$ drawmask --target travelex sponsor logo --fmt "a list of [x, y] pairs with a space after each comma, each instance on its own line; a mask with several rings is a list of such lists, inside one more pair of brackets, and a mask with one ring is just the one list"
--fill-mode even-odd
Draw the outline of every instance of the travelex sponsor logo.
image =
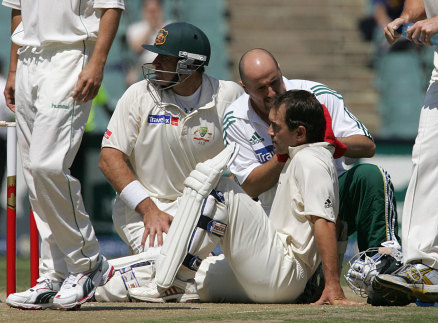
[[177, 126], [179, 121], [179, 118], [170, 116], [168, 115], [149, 115], [148, 118], [148, 123], [157, 124], [163, 123], [165, 124], [169, 124]]
[[106, 139], [109, 139], [112, 134], [112, 132], [108, 129], [107, 129], [104, 135], [105, 140]]
[[250, 141], [249, 139], [251, 145], [255, 145], [259, 143], [264, 141], [264, 137], [263, 139], [257, 132], [254, 132], [254, 133], [250, 139]]
[[270, 160], [274, 154], [273, 149], [273, 145], [269, 145], [269, 146], [264, 147], [255, 151], [257, 159], [261, 164], [263, 164]]

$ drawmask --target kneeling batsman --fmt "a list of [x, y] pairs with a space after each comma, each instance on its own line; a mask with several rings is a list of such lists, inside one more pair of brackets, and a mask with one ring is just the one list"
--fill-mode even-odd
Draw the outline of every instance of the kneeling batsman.
[[[154, 279], [157, 271], [157, 277], [160, 281], [165, 280], [164, 284], [170, 287], [182, 262], [192, 271], [196, 271], [202, 261], [201, 257], [207, 257], [210, 250], [204, 252], [205, 247], [198, 244], [203, 240], [206, 232], [222, 237], [227, 225], [211, 218], [213, 211], [218, 213], [216, 217], [221, 218], [217, 210], [215, 199], [223, 203], [222, 194], [211, 189], [218, 185], [220, 178], [236, 155], [238, 147], [234, 144], [224, 149], [220, 154], [213, 158], [197, 165], [185, 182], [186, 187], [180, 200], [180, 205], [167, 236], [166, 243], [161, 247], [150, 248], [146, 251], [136, 255], [110, 260], [115, 269], [115, 275], [111, 281], [104, 286], [99, 288], [96, 293], [96, 300], [105, 302], [110, 301], [129, 301], [130, 296], [136, 297], [137, 293], [144, 291], [139, 286], [149, 286]], [[181, 288], [171, 288], [163, 297], [154, 297], [142, 300], [154, 302], [163, 302], [173, 300], [180, 302], [200, 301], [193, 280], [178, 284], [180, 280], [176, 279], [175, 284]], [[132, 295], [128, 295], [128, 291], [135, 289]], [[160, 263], [160, 269], [156, 270], [157, 263]], [[193, 234], [192, 240], [188, 239]]]

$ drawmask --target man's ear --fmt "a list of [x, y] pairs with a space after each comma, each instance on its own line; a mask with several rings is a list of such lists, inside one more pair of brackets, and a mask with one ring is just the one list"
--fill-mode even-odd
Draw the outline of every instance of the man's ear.
[[300, 125], [296, 130], [296, 138], [298, 142], [299, 145], [306, 143], [307, 143], [307, 129], [302, 125]]
[[243, 89], [244, 89], [245, 93], [249, 95], [249, 93], [246, 87], [242, 81], [240, 79], [239, 83]]

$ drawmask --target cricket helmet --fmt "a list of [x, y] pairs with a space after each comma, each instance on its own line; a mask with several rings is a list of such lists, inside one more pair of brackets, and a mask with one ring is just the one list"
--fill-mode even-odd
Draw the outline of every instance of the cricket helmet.
[[[160, 29], [153, 45], [142, 45], [143, 48], [158, 54], [179, 58], [181, 63], [179, 67], [184, 70], [188, 68], [189, 65], [208, 65], [211, 51], [210, 47], [210, 43], [204, 32], [194, 25], [184, 22], [175, 22], [167, 25]], [[184, 71], [180, 71], [181, 74], [192, 74], [190, 73], [184, 73]]]
[[158, 86], [163, 90], [168, 89], [186, 80], [188, 78], [182, 78], [181, 75], [191, 75], [202, 67], [208, 65], [211, 51], [209, 41], [204, 32], [194, 25], [184, 22], [175, 22], [167, 25], [160, 29], [153, 45], [142, 45], [143, 48], [158, 54], [174, 57], [178, 59], [175, 71], [167, 71], [157, 70], [152, 63], [147, 63], [142, 66], [143, 74], [145, 78], [153, 83], [159, 83], [160, 80], [156, 78], [156, 72], [173, 74], [174, 76], [167, 86]]

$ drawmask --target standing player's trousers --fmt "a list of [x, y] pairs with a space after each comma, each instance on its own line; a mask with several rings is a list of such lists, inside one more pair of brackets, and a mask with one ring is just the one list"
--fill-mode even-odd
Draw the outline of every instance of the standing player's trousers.
[[[418, 132], [413, 149], [412, 156], [413, 168], [411, 177], [406, 194], [403, 211], [402, 226], [402, 244], [404, 260], [407, 262], [419, 261], [438, 270], [438, 157], [438, 82], [435, 81], [430, 85], [425, 97], [424, 104], [421, 110]], [[435, 53], [435, 59], [437, 59], [437, 53]]]
[[92, 101], [85, 103], [76, 102], [72, 96], [79, 74], [87, 62], [93, 49], [93, 44], [81, 42], [73, 45], [54, 45], [37, 48], [24, 47], [20, 50], [16, 78], [16, 88], [15, 93], [18, 142], [21, 153], [25, 179], [29, 189], [30, 200], [41, 239], [40, 279], [48, 278], [54, 280], [62, 281], [69, 271], [75, 273], [91, 269], [95, 264], [99, 255], [99, 246], [90, 219], [84, 208], [79, 181], [70, 175], [70, 169], [80, 144]]
[[393, 186], [389, 174], [380, 167], [370, 164], [360, 164], [355, 166], [339, 177], [339, 190], [340, 202], [339, 217], [348, 223], [348, 235], [357, 232], [357, 237], [358, 247], [361, 252], [371, 247], [378, 247], [382, 242], [390, 240], [399, 240], [398, 235], [398, 224], [395, 198], [393, 194]]

